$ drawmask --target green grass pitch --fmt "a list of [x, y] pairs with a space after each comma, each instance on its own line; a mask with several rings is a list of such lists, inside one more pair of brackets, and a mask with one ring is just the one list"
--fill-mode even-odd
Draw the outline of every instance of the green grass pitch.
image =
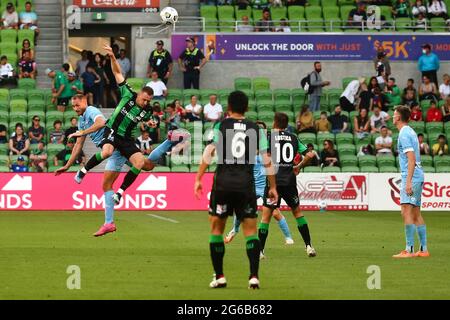
[[[271, 223], [266, 249], [267, 259], [261, 262], [260, 270], [261, 290], [253, 291], [247, 289], [248, 263], [242, 233], [226, 249], [224, 269], [228, 282], [227, 289], [208, 289], [213, 272], [210, 261], [208, 240], [209, 228], [206, 212], [140, 212], [118, 213], [116, 223], [119, 231], [101, 238], [91, 237], [102, 222], [103, 213], [45, 212], [1, 212], [0, 220], [0, 299], [445, 299], [450, 299], [450, 266], [449, 243], [450, 215], [446, 213], [425, 213], [431, 258], [419, 259], [395, 260], [390, 257], [405, 247], [401, 217], [398, 212], [382, 213], [346, 212], [306, 213], [318, 257], [307, 258], [291, 213], [285, 213], [296, 242], [294, 246], [285, 246], [280, 232], [275, 222]], [[69, 290], [65, 284], [69, 276], [66, 272], [68, 265], [78, 265], [81, 271], [81, 290]], [[367, 289], [367, 268], [372, 265], [379, 266], [381, 271], [381, 290]], [[174, 220], [179, 223], [158, 219], [148, 215], [153, 214]]]

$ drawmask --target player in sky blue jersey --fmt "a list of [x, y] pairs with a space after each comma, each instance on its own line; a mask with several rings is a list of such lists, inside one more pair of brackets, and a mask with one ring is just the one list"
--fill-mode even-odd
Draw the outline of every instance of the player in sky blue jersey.
[[[106, 123], [106, 119], [99, 109], [92, 106], [88, 106], [86, 98], [82, 95], [75, 95], [72, 99], [73, 109], [79, 115], [78, 126], [78, 135], [81, 131], [81, 136], [78, 137], [70, 158], [66, 165], [56, 170], [54, 174], [58, 175], [68, 170], [73, 164], [84, 145], [87, 135], [89, 135], [94, 144], [98, 147], [100, 145], [104, 135], [104, 128]], [[124, 164], [127, 164], [127, 159], [122, 156], [120, 152], [116, 150], [108, 159], [104, 173], [103, 186], [105, 202], [105, 223], [93, 236], [102, 236], [108, 233], [116, 231], [116, 227], [114, 223], [114, 202], [113, 198], [114, 194], [113, 188], [113, 184], [118, 177]], [[160, 158], [174, 146], [178, 142], [166, 140], [156, 148], [145, 161], [143, 170], [150, 171], [154, 168], [157, 161]]]
[[[262, 162], [261, 155], [256, 155], [255, 162], [253, 172], [255, 182], [255, 186], [257, 199], [263, 198], [265, 190], [266, 184], [266, 177], [265, 168]], [[285, 238], [285, 243], [288, 245], [294, 244], [294, 240], [292, 238], [289, 227], [285, 218], [277, 208], [273, 213], [273, 217], [278, 221], [278, 224]], [[229, 232], [224, 240], [225, 244], [231, 242], [239, 231], [240, 221], [234, 215], [233, 229]], [[265, 123], [257, 120], [256, 124], [264, 130], [268, 129]]]
[[[408, 124], [411, 112], [408, 106], [398, 106], [395, 110], [393, 118], [393, 122], [399, 130], [398, 143], [397, 144], [402, 183], [400, 190], [400, 196], [401, 212], [404, 220], [406, 241], [406, 248], [398, 254], [392, 257], [397, 258], [430, 257], [427, 247], [427, 239], [426, 226], [423, 218], [421, 214], [421, 198], [424, 181], [424, 173], [421, 165], [420, 150], [417, 134]], [[420, 250], [415, 253], [414, 248], [415, 234], [417, 230], [420, 243]]]

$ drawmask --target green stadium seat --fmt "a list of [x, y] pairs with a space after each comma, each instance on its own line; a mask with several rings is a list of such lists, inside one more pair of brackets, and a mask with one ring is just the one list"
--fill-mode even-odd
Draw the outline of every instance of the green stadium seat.
[[56, 120], [59, 120], [63, 122], [64, 118], [64, 113], [59, 111], [47, 111], [46, 116], [46, 123], [49, 124], [54, 124], [52, 123]]
[[10, 170], [9, 166], [4, 165], [0, 165], [0, 172], [9, 172]]
[[0, 88], [0, 101], [9, 101], [9, 90], [4, 88]]
[[337, 147], [337, 151], [338, 149], [339, 156], [344, 155], [355, 155], [356, 151], [356, 149], [355, 145], [351, 144], [338, 144]]
[[322, 16], [322, 7], [318, 6], [309, 6], [305, 8], [305, 16], [308, 21], [307, 23], [309, 32], [310, 31], [323, 31], [324, 24]]
[[396, 161], [394, 156], [392, 155], [380, 155], [376, 157], [377, 161], [377, 164], [379, 168], [389, 166], [394, 166], [396, 165]]
[[41, 89], [29, 89], [27, 93], [28, 101], [42, 101], [45, 105], [45, 100], [46, 94], [45, 90]]
[[275, 25], [279, 25], [279, 21], [282, 19], [286, 19], [287, 21], [287, 12], [286, 7], [282, 6], [284, 7], [272, 7], [270, 8], [271, 12], [271, 18], [273, 22], [274, 20]]
[[433, 160], [432, 156], [428, 155], [421, 155], [421, 162], [422, 166], [426, 167], [427, 166], [432, 166], [433, 164]]
[[425, 125], [426, 131], [428, 134], [439, 133], [443, 132], [443, 122], [427, 122]]
[[334, 144], [335, 140], [335, 135], [331, 133], [318, 133], [317, 136], [317, 143], [318, 145], [322, 145], [325, 140], [331, 140]]
[[445, 122], [444, 125], [444, 130], [446, 133], [450, 133], [450, 120], [449, 122]]
[[423, 171], [426, 173], [435, 173], [436, 171], [436, 169], [434, 167], [430, 166], [423, 166]]
[[288, 89], [276, 89], [274, 90], [273, 91], [273, 95], [275, 102], [280, 102], [284, 103], [288, 102], [290, 105], [291, 99], [291, 91]]
[[28, 78], [24, 78], [22, 79], [18, 79], [18, 88], [21, 89], [29, 90], [37, 88], [36, 87], [36, 80], [34, 79]]
[[34, 30], [26, 29], [21, 29], [23, 30], [18, 30], [17, 36], [18, 38], [18, 43], [23, 43], [23, 40], [27, 39], [31, 42], [29, 43], [34, 43], [35, 36], [35, 32]]
[[[252, 81], [253, 89], [255, 92], [255, 94], [260, 91], [263, 91], [270, 90], [270, 81], [268, 78], [262, 77], [256, 77], [255, 79], [254, 77]], [[271, 93], [272, 95], [272, 92]]]
[[[274, 108], [274, 106], [272, 102], [270, 101], [264, 101], [261, 103], [257, 104], [257, 109], [258, 113], [263, 112], [273, 112]], [[272, 117], [273, 119], [273, 114]]]
[[27, 91], [24, 89], [11, 89], [9, 93], [10, 100], [23, 100], [27, 99]]
[[[239, 90], [241, 91], [246, 94], [249, 99], [250, 100], [254, 100], [254, 93], [252, 89], [241, 89]], [[238, 90], [240, 89], [238, 89], [236, 89]]]
[[[185, 102], [191, 101], [190, 100], [191, 96], [195, 95], [199, 100], [200, 96], [200, 91], [197, 89], [187, 89], [183, 90], [183, 98]], [[209, 98], [208, 96], [208, 100], [209, 102]]]
[[235, 90], [251, 90], [252, 88], [252, 81], [250, 78], [240, 77], [235, 79], [234, 80], [234, 84]]
[[313, 133], [300, 133], [298, 136], [299, 139], [302, 144], [306, 145], [309, 143], [315, 144], [316, 142], [316, 135]]
[[396, 18], [395, 21], [395, 27], [396, 31], [401, 32], [411, 32], [413, 31], [412, 26], [413, 26], [412, 21], [410, 18]]
[[305, 7], [303, 6], [299, 6], [293, 5], [295, 6], [289, 6], [287, 7], [288, 11], [288, 16], [289, 20], [304, 20], [305, 16]]
[[394, 166], [383, 166], [379, 168], [379, 172], [382, 173], [398, 173], [399, 170]]
[[246, 16], [248, 17], [250, 22], [252, 21], [252, 11], [249, 5], [246, 9], [239, 9], [238, 6], [235, 6], [235, 16], [237, 21], [242, 21], [242, 17]]
[[303, 169], [304, 174], [305, 173], [321, 173], [322, 171], [320, 167], [316, 166], [308, 166]]
[[23, 99], [17, 99], [15, 100], [11, 100], [10, 103], [10, 111], [13, 112], [19, 111], [22, 112], [26, 112], [27, 110], [27, 100]]
[[366, 155], [362, 156], [358, 156], [358, 163], [359, 167], [375, 167], [376, 165], [376, 157], [372, 155]]
[[291, 92], [292, 102], [294, 106], [299, 106], [303, 104], [307, 101], [307, 97], [306, 92], [302, 89], [293, 89]]
[[425, 122], [421, 121], [411, 121], [410, 120], [409, 125], [416, 133], [424, 133], [425, 131]]
[[140, 78], [129, 78], [128, 77], [127, 82], [134, 91], [140, 91], [145, 84], [144, 83], [144, 79]]
[[437, 143], [439, 135], [443, 134], [438, 132], [434, 132], [429, 134], [428, 135], [428, 141], [431, 148], [433, 144]]
[[336, 0], [321, 0], [321, 4], [323, 8], [328, 7], [339, 7]]
[[169, 101], [171, 102], [178, 99], [179, 100], [183, 100], [183, 91], [180, 89], [170, 89], [169, 91], [168, 89], [167, 101]]
[[264, 112], [259, 112], [258, 115], [258, 120], [265, 122], [266, 122], [266, 124], [274, 122], [273, 121], [274, 113], [270, 111], [266, 111]]
[[171, 168], [171, 172], [177, 172], [181, 173], [190, 172], [190, 170], [188, 166], [185, 166], [181, 165], [179, 166], [175, 166]]
[[443, 166], [441, 167], [436, 167], [436, 173], [450, 173], [450, 166]]
[[364, 167], [360, 167], [360, 172], [369, 173], [378, 173], [379, 171], [379, 169], [375, 166], [362, 166]]
[[342, 155], [339, 153], [340, 162], [342, 167], [348, 167], [346, 166], [354, 167], [358, 166], [358, 159], [355, 155], [351, 155], [347, 154], [348, 155]]
[[341, 172], [351, 173], [352, 172], [360, 172], [360, 168], [356, 166], [344, 166], [343, 168], [342, 166]]
[[450, 167], [450, 156], [446, 155], [448, 156], [436, 156], [433, 158], [434, 166], [436, 169], [436, 170], [440, 167]]
[[9, 160], [10, 162], [9, 156], [1, 154], [0, 157], [0, 166], [8, 166], [9, 164]]
[[2, 55], [8, 55], [13, 54], [17, 55], [17, 47], [16, 43], [8, 42], [4, 42], [0, 43], [0, 51]]
[[325, 21], [326, 29], [328, 31], [332, 31], [336, 32], [340, 31], [341, 22], [340, 16], [339, 7], [335, 6], [323, 6], [323, 17]]
[[341, 144], [353, 144], [353, 135], [352, 133], [344, 132], [345, 133], [340, 133], [336, 134], [336, 142], [338, 145]]
[[260, 101], [273, 101], [273, 94], [271, 90], [269, 89], [263, 89], [256, 91], [255, 94], [256, 101], [257, 103]]
[[440, 17], [436, 17], [431, 19], [430, 18], [431, 31], [434, 32], [443, 32], [447, 31], [446, 19]]
[[228, 5], [220, 5], [222, 6], [217, 6], [217, 12], [220, 29], [221, 32], [233, 32], [235, 29], [235, 10], [234, 6]]
[[258, 115], [257, 112], [253, 111], [248, 111], [246, 114], [246, 118], [252, 121], [256, 121], [258, 119]]
[[0, 155], [7, 155], [8, 153], [9, 148], [7, 143], [3, 143], [1, 144], [0, 145]]
[[341, 172], [341, 168], [337, 167], [333, 167], [327, 166], [325, 167], [323, 167], [322, 170], [323, 173], [337, 173]]
[[391, 6], [381, 5], [383, 6], [379, 6], [381, 13], [381, 15], [384, 15], [387, 21], [388, 20], [392, 20], [392, 15]]
[[289, 103], [275, 102], [274, 108], [276, 112], [281, 112], [292, 111], [292, 105]]
[[17, 42], [17, 30], [13, 29], [4, 29], [0, 31], [0, 34], [2, 43], [6, 43], [7, 42], [16, 44]]

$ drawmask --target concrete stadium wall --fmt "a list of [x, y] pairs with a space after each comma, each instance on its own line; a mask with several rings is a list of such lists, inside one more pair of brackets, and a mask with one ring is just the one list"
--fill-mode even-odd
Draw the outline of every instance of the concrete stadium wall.
[[[313, 62], [311, 61], [230, 61], [209, 61], [202, 70], [200, 86], [204, 88], [218, 89], [219, 88], [232, 88], [234, 78], [239, 77], [267, 77], [271, 79], [271, 84], [272, 88], [298, 88], [300, 79], [313, 69]], [[331, 88], [342, 87], [341, 79], [345, 77], [356, 76], [364, 76], [369, 77], [375, 75], [372, 61], [324, 61], [322, 64], [322, 78], [331, 81]], [[135, 47], [133, 59], [135, 77], [146, 77], [147, 64], [150, 53], [154, 48], [157, 40], [162, 39], [165, 43], [165, 47], [170, 51], [171, 47], [170, 38], [166, 37], [152, 37], [154, 38], [134, 39], [133, 49]], [[418, 71], [416, 62], [391, 62], [392, 76], [396, 78], [397, 82], [401, 88], [405, 85], [408, 78], [414, 78], [417, 84], [420, 79], [420, 72]], [[169, 88], [182, 88], [182, 75], [176, 62], [174, 69], [174, 73], [169, 82]], [[441, 80], [443, 73], [450, 73], [450, 62], [441, 62], [441, 67], [438, 75]], [[132, 34], [136, 34], [137, 27], [133, 27]]]

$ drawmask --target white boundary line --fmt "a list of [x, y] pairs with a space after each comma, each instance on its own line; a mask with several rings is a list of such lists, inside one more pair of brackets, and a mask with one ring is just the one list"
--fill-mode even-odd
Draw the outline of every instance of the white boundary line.
[[168, 221], [174, 223], [178, 223], [180, 222], [169, 218], [167, 218], [153, 214], [147, 214], [147, 216], [150, 216], [161, 220]]

